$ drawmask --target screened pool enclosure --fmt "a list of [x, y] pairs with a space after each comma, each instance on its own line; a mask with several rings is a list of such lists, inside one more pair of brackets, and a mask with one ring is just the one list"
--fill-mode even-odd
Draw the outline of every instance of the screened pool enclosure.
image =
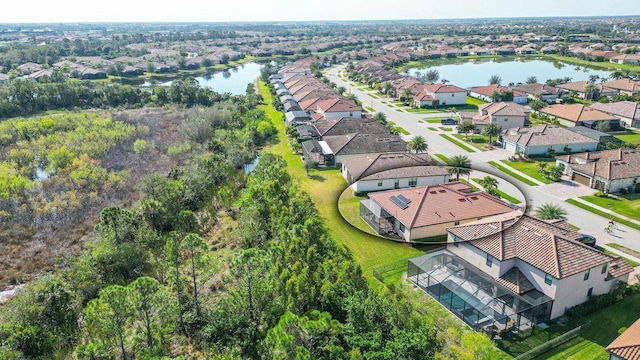
[[452, 253], [442, 250], [409, 260], [408, 265], [408, 278], [476, 331], [484, 331], [492, 337], [499, 336], [506, 332], [517, 332], [549, 319], [553, 299], [534, 289], [521, 294], [517, 294], [498, 282], [490, 276]]

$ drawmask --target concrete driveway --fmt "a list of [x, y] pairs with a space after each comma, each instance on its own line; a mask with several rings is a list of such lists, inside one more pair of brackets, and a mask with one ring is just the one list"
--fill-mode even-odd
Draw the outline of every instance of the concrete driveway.
[[586, 186], [573, 181], [569, 181], [567, 177], [563, 177], [562, 181], [546, 185], [538, 186], [538, 190], [555, 197], [560, 200], [564, 200], [588, 195], [592, 195], [596, 190], [593, 189]]

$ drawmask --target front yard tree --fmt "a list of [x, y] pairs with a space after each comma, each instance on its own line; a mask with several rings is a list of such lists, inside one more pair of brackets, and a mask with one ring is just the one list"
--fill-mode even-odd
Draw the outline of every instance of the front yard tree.
[[528, 76], [526, 80], [526, 84], [532, 84], [537, 83], [537, 78], [534, 76]]
[[534, 111], [538, 111], [543, 108], [547, 106], [547, 104], [543, 101], [539, 99], [533, 99], [529, 104], [529, 105]]
[[424, 76], [426, 82], [433, 83], [437, 82], [439, 78], [439, 74], [438, 70], [433, 69], [427, 71]]
[[492, 74], [488, 81], [490, 85], [497, 84], [499, 85], [500, 84], [502, 80], [500, 76], [496, 74], [493, 75]]
[[402, 101], [406, 103], [409, 103], [414, 94], [411, 88], [406, 88], [402, 90]]
[[485, 176], [485, 177], [479, 180], [478, 182], [484, 189], [487, 193], [494, 196], [499, 197], [499, 194], [497, 190], [499, 184], [497, 179], [494, 178], [490, 176]]
[[417, 153], [426, 151], [428, 147], [428, 144], [422, 135], [418, 135], [414, 137], [409, 141], [408, 146], [410, 150], [414, 150]]
[[467, 138], [469, 133], [474, 131], [476, 129], [476, 125], [472, 123], [469, 121], [464, 121], [463, 123], [459, 125], [459, 128], [462, 133], [464, 133]]
[[304, 163], [303, 161], [303, 166], [306, 172], [306, 175], [309, 176], [309, 171], [317, 166], [317, 164], [313, 159], [309, 158], [305, 158]]
[[385, 113], [381, 112], [376, 112], [372, 119], [376, 120], [379, 123], [387, 125], [387, 118]]
[[458, 181], [461, 175], [465, 175], [470, 174], [471, 170], [471, 162], [466, 155], [456, 155], [450, 158], [449, 173], [456, 175], [456, 181]]
[[482, 131], [483, 134], [489, 137], [489, 143], [492, 143], [492, 138], [497, 136], [500, 134], [501, 130], [501, 126], [496, 123], [492, 122], [488, 123], [490, 124], [485, 125]]
[[545, 220], [560, 219], [564, 219], [568, 212], [558, 205], [549, 203], [545, 203], [536, 208], [536, 216], [541, 219]]

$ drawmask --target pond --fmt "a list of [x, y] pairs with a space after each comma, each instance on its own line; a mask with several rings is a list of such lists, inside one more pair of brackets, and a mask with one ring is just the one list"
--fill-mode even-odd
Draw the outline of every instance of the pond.
[[406, 71], [410, 74], [415, 75], [417, 70], [423, 74], [427, 71], [434, 69], [438, 71], [441, 80], [446, 79], [450, 83], [465, 88], [488, 85], [489, 78], [496, 73], [501, 79], [501, 84], [506, 85], [513, 83], [524, 83], [529, 76], [534, 76], [542, 83], [549, 79], [570, 77], [572, 81], [589, 80], [590, 75], [596, 75], [602, 78], [608, 77], [612, 71], [600, 70], [579, 66], [557, 61], [549, 61], [537, 59], [526, 59], [512, 58], [507, 61], [487, 60], [475, 60], [438, 65], [419, 68], [411, 68]]
[[[233, 95], [246, 95], [246, 86], [260, 76], [261, 63], [249, 62], [227, 70], [215, 72], [212, 71], [196, 77], [195, 78], [201, 86], [207, 87], [219, 93], [230, 93]], [[170, 86], [173, 81], [167, 79], [176, 79], [180, 75], [166, 75], [164, 76], [152, 76], [150, 80], [145, 81], [137, 78], [127, 79], [123, 82], [133, 85], [151, 86], [150, 85]]]

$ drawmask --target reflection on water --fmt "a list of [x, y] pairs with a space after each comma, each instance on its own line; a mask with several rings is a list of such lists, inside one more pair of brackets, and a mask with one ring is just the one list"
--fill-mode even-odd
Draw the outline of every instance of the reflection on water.
[[253, 170], [257, 165], [259, 162], [260, 158], [260, 154], [258, 153], [256, 153], [256, 157], [255, 157], [253, 162], [249, 164], [245, 164], [244, 166], [244, 170], [245, 174], [248, 174], [253, 171]]

